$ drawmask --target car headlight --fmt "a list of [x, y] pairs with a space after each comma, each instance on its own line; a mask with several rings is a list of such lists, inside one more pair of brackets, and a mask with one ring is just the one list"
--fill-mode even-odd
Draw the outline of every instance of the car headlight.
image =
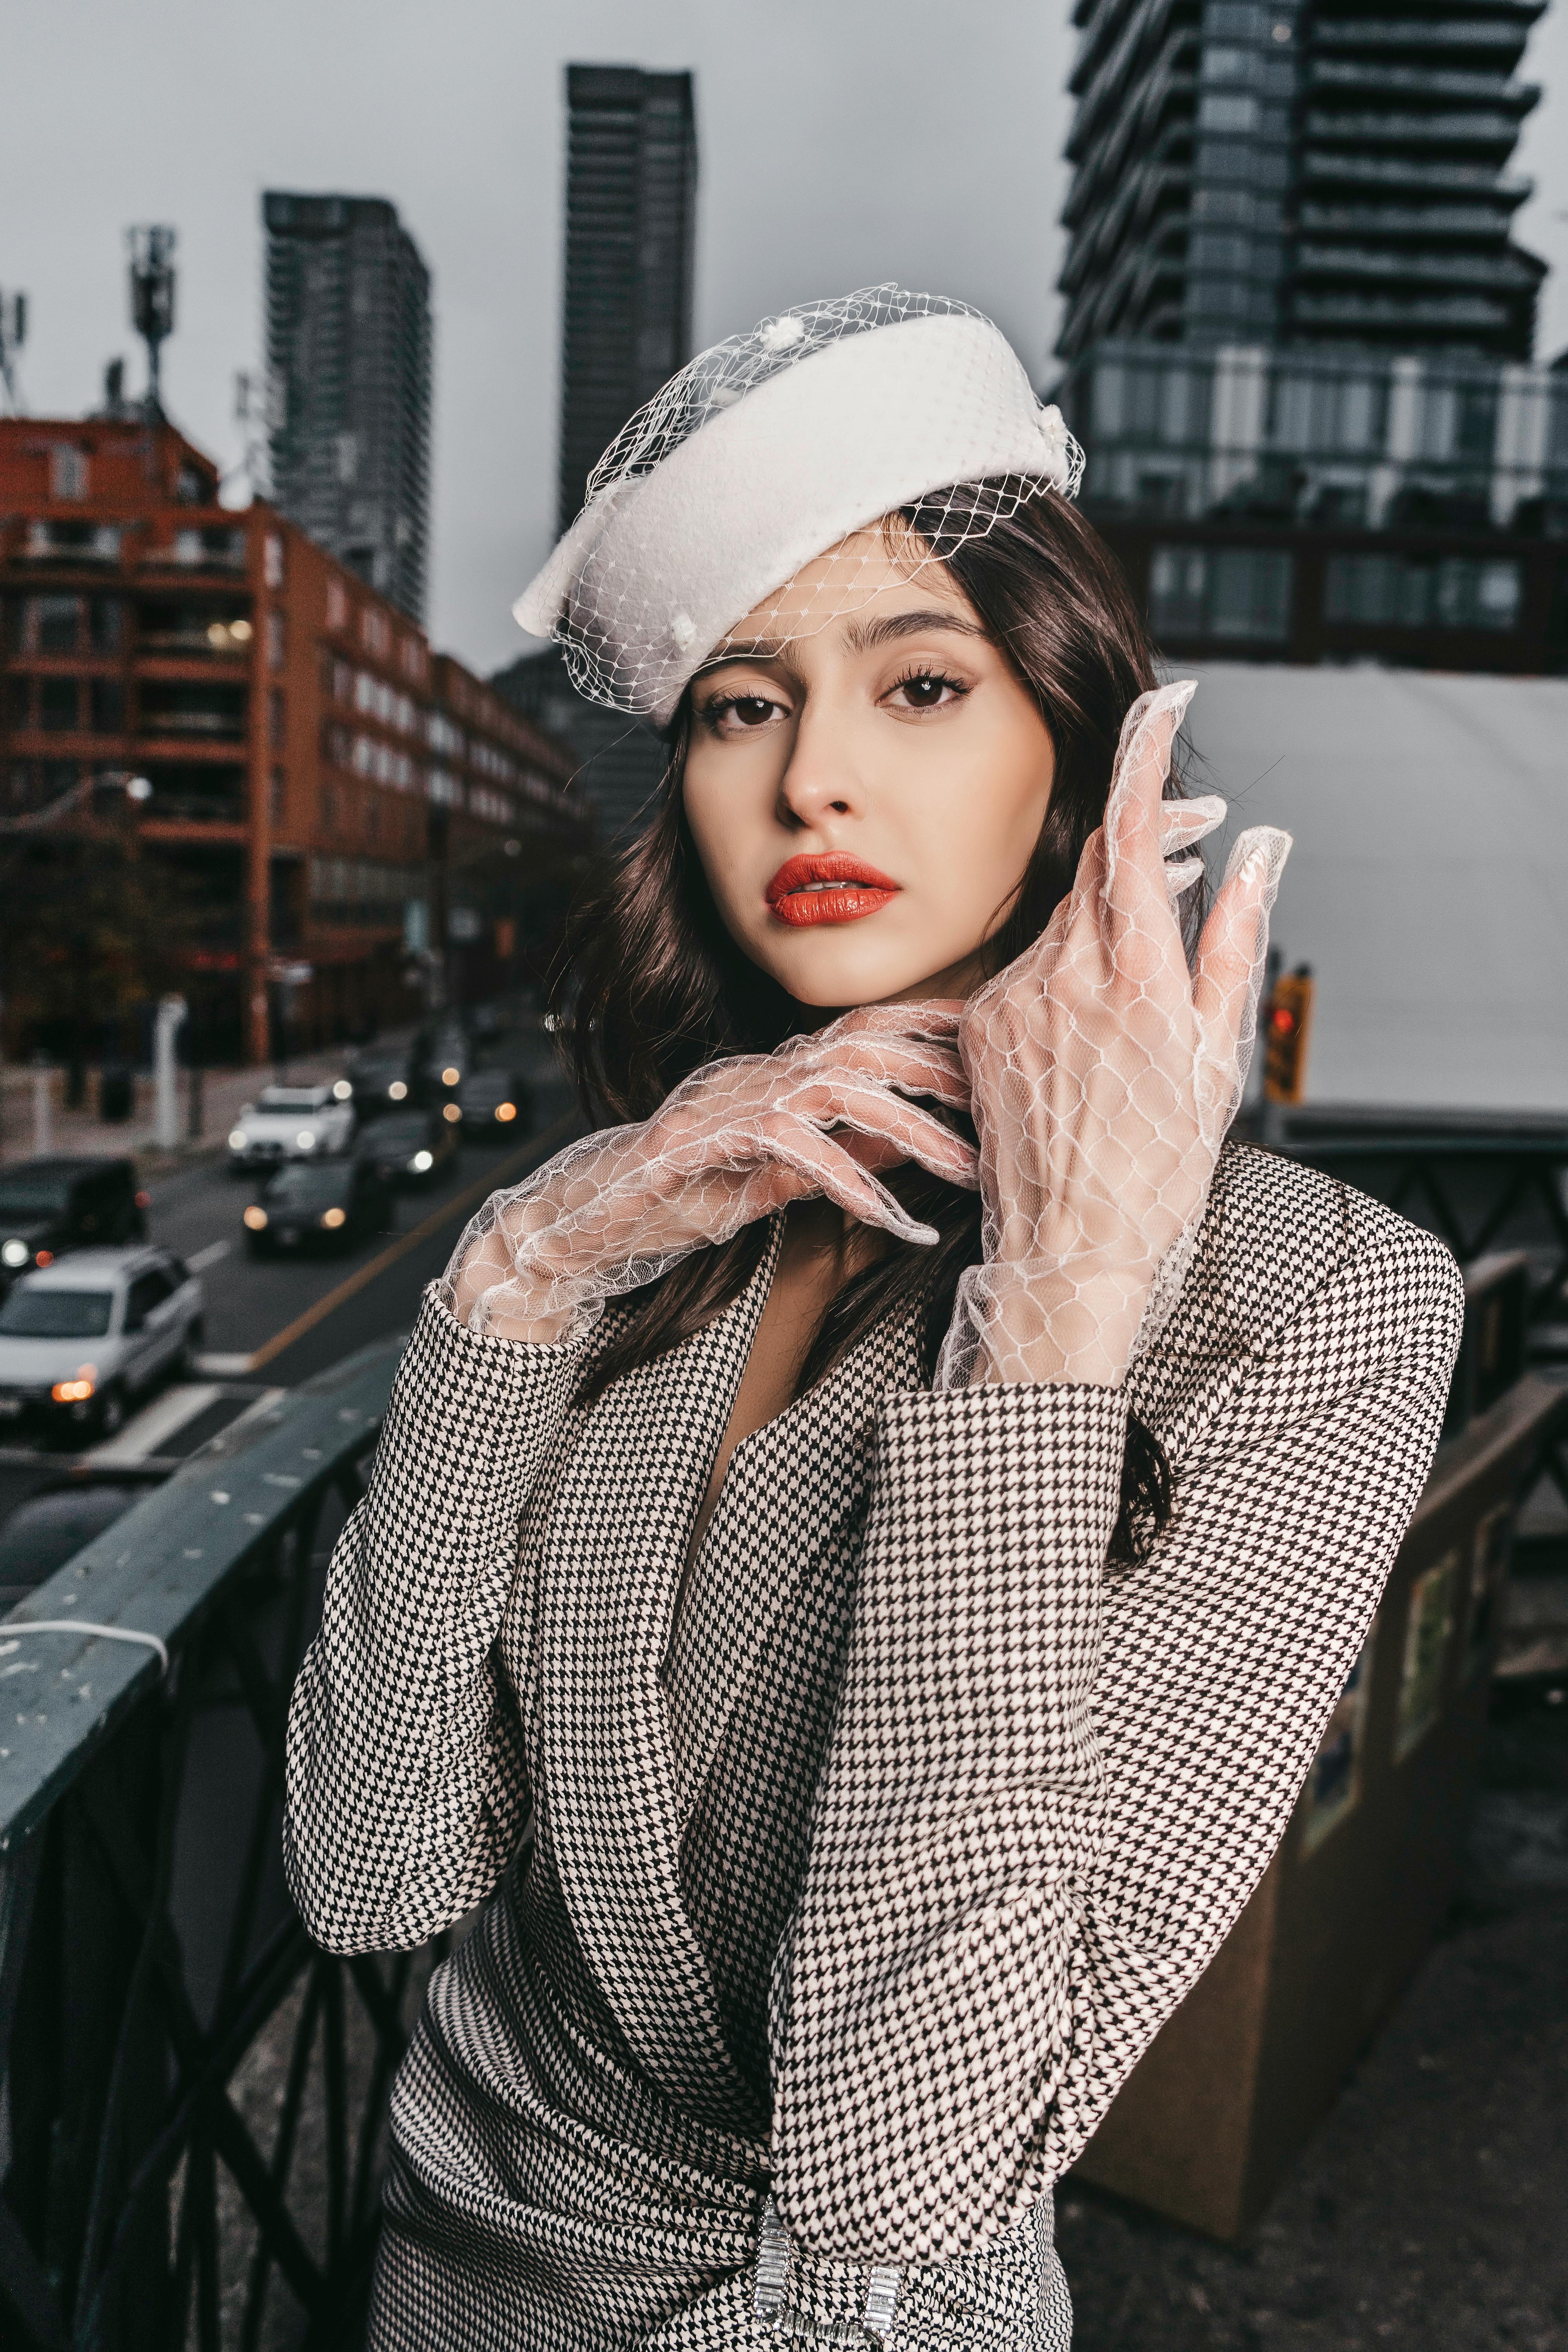
[[447, 1066], [441, 1071], [441, 1081], [445, 1086], [453, 1087], [459, 1083], [461, 1073], [456, 1066]]
[[352, 1098], [353, 1087], [350, 1082], [345, 1079], [341, 1079], [333, 1084], [332, 1092], [334, 1101], [346, 1102]]
[[346, 1213], [341, 1206], [331, 1206], [322, 1213], [320, 1222], [324, 1228], [331, 1230], [341, 1228], [346, 1222]]
[[449, 1123], [455, 1123], [460, 1120], [462, 1116], [460, 1106], [456, 1103], [449, 1103], [444, 1107], [443, 1115], [445, 1120]]
[[247, 1229], [253, 1232], [260, 1232], [266, 1230], [268, 1224], [268, 1212], [258, 1204], [253, 1204], [246, 1209], [243, 1215], [243, 1223]]
[[242, 1127], [236, 1127], [230, 1133], [227, 1139], [230, 1149], [238, 1151], [247, 1148], [248, 1139], [247, 1132]]
[[497, 1120], [507, 1123], [515, 1119], [517, 1116], [517, 1107], [510, 1101], [505, 1101], [497, 1106], [494, 1115]]
[[70, 1403], [86, 1402], [95, 1393], [95, 1379], [92, 1375], [93, 1368], [84, 1366], [76, 1378], [55, 1383], [51, 1391], [52, 1400], [58, 1403]]
[[391, 1082], [387, 1089], [389, 1099], [400, 1102], [406, 1098], [409, 1090], [406, 1083], [399, 1079]]
[[18, 1268], [26, 1265], [31, 1254], [26, 1243], [18, 1238], [10, 1238], [0, 1248], [0, 1261], [8, 1268]]
[[434, 1157], [430, 1150], [423, 1149], [415, 1154], [408, 1164], [410, 1171], [421, 1173], [428, 1171], [434, 1166]]
[[297, 1135], [296, 1140], [298, 1148], [304, 1152], [316, 1149], [317, 1138], [312, 1130], [301, 1130]]

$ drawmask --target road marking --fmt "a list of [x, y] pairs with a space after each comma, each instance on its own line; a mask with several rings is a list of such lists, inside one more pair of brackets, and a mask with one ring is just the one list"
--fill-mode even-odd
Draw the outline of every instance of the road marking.
[[196, 1370], [205, 1377], [222, 1381], [246, 1378], [251, 1370], [253, 1360], [249, 1353], [202, 1352], [195, 1359]]
[[84, 1458], [96, 1467], [132, 1464], [160, 1452], [167, 1439], [219, 1399], [220, 1391], [216, 1386], [183, 1383], [171, 1388], [125, 1424], [114, 1437], [90, 1448]]
[[233, 1244], [226, 1238], [215, 1241], [186, 1259], [185, 1263], [190, 1272], [198, 1273], [216, 1263], [228, 1254]]
[[[437, 1205], [426, 1218], [310, 1307], [247, 1359], [226, 1358], [220, 1360], [237, 1371], [258, 1372], [447, 1222], [457, 1212], [489, 1194], [519, 1161], [542, 1156], [543, 1149], [565, 1138], [579, 1118], [574, 1109], [563, 1115], [517, 1152], [498, 1162], [474, 1184]], [[216, 1360], [203, 1358], [203, 1368]]]

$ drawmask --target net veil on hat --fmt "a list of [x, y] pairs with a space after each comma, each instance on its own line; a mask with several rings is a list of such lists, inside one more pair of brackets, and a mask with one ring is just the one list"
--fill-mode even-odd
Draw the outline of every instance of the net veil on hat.
[[[955, 501], [929, 553], [942, 556], [1046, 490], [1074, 494], [1083, 458], [1056, 407], [1041, 405], [1015, 352], [991, 320], [962, 302], [883, 286], [785, 311], [696, 356], [628, 423], [593, 471], [584, 509], [513, 609], [521, 627], [561, 643], [574, 684], [591, 699], [667, 724], [687, 684], [738, 621], [825, 551], [892, 511], [956, 485], [985, 485]], [[780, 636], [809, 635], [856, 604], [852, 572], [834, 565], [829, 579], [773, 615]]]

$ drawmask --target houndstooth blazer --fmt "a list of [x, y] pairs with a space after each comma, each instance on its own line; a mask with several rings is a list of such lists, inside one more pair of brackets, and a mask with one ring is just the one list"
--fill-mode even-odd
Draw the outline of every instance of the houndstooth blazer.
[[[1071, 2310], [1051, 2242], [1051, 2185], [1079, 2153], [1127, 2073], [1228, 1932], [1279, 1841], [1428, 1470], [1458, 1336], [1462, 1286], [1442, 1245], [1331, 1179], [1234, 1147], [1226, 1155], [1177, 1310], [1122, 1393], [1066, 1385], [929, 1391], [910, 1318], [890, 1318], [816, 1387], [738, 1448], [672, 1625], [685, 1549], [770, 1282], [777, 1235], [749, 1290], [708, 1328], [583, 1408], [576, 1400], [598, 1339], [542, 1349], [466, 1332], [429, 1298], [403, 1361], [367, 1496], [342, 1535], [291, 1709], [286, 1846], [292, 1889], [312, 1935], [339, 1952], [413, 1946], [484, 1903], [478, 1927], [437, 1970], [394, 2093], [391, 2165], [370, 2335], [374, 2352], [598, 2352], [607, 2347], [732, 2347], [769, 2337], [935, 2347], [1066, 2347]], [[1175, 1475], [1172, 1523], [1142, 1567], [1107, 1570], [1130, 1406], [1163, 1438]]]

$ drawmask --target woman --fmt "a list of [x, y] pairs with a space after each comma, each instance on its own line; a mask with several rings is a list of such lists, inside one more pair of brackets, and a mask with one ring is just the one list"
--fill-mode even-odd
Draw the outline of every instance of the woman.
[[1170, 751], [1190, 688], [1163, 688], [1113, 563], [1068, 502], [1074, 453], [996, 331], [961, 306], [883, 290], [776, 319], [693, 362], [608, 453], [583, 515], [521, 608], [599, 695], [669, 730], [664, 807], [584, 929], [572, 1003], [576, 1061], [609, 1126], [488, 1204], [426, 1303], [402, 1366], [369, 1492], [341, 1540], [291, 1716], [288, 1859], [307, 1925], [334, 1950], [409, 1946], [487, 1906], [432, 1987], [394, 2095], [392, 2164], [370, 2335], [376, 2352], [868, 2341], [918, 2347], [1065, 2347], [1071, 2312], [1051, 2238], [1051, 2188], [1233, 1923], [1276, 1846], [1427, 1472], [1458, 1339], [1461, 1287], [1441, 1246], [1329, 1179], [1222, 1140], [1241, 1089], [1282, 836], [1243, 835], [1189, 964], [1179, 913], [1219, 804], [1178, 797]]

